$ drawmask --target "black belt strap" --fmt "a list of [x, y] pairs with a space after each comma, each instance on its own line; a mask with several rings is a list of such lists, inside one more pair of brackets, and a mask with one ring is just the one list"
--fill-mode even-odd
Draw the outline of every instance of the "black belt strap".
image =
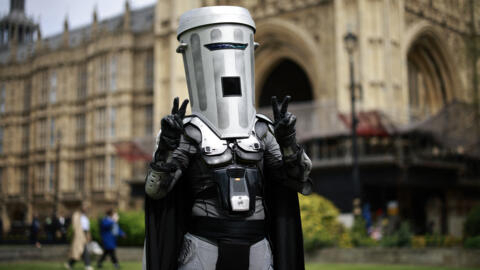
[[259, 241], [266, 237], [265, 226], [265, 220], [232, 220], [204, 217], [192, 217], [192, 222], [189, 231], [193, 234], [209, 239], [215, 242], [233, 242], [254, 243]]

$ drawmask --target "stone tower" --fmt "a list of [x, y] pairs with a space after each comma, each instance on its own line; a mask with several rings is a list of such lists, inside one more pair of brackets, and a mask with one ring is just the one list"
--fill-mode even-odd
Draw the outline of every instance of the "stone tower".
[[20, 44], [29, 42], [33, 40], [34, 34], [38, 29], [38, 25], [34, 23], [32, 19], [27, 17], [25, 13], [25, 0], [10, 0], [10, 10], [8, 15], [4, 17], [0, 20], [0, 46], [7, 46], [11, 42], [15, 42]]

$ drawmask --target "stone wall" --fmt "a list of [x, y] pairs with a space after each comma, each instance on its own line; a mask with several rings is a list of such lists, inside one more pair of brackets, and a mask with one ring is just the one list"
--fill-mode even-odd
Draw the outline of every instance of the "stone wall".
[[[37, 248], [33, 246], [0, 246], [0, 262], [24, 261], [67, 261], [68, 259], [69, 246], [65, 245], [46, 245], [41, 248]], [[122, 261], [142, 261], [143, 249], [136, 247], [122, 247], [117, 249], [117, 256]]]
[[380, 264], [415, 265], [443, 266], [458, 267], [471, 267], [480, 266], [480, 250], [468, 250], [460, 248], [434, 248], [422, 249], [400, 248], [360, 248], [348, 249], [326, 248], [307, 255], [306, 262], [335, 263], [357, 263]]

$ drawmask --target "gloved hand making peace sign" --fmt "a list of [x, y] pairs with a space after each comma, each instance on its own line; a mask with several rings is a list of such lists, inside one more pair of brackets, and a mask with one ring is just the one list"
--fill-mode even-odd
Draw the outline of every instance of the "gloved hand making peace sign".
[[275, 137], [280, 146], [283, 148], [296, 145], [296, 132], [295, 128], [296, 120], [296, 116], [291, 113], [287, 111], [289, 102], [292, 97], [287, 95], [279, 105], [276, 95], [272, 97], [272, 105], [274, 120], [274, 127]]
[[163, 117], [161, 121], [161, 129], [160, 142], [162, 146], [169, 150], [172, 150], [179, 146], [180, 136], [184, 133], [183, 124], [183, 119], [185, 116], [186, 110], [189, 100], [185, 99], [179, 109], [179, 99], [180, 98], [176, 97], [173, 103], [173, 107], [170, 115]]

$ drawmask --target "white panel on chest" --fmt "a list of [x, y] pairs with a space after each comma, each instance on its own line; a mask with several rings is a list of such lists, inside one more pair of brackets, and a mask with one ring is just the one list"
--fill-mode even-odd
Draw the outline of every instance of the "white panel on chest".
[[[227, 140], [220, 139], [209, 127], [198, 118], [191, 118], [190, 124], [191, 123], [200, 129], [202, 136], [201, 147], [203, 154], [208, 156], [219, 155], [225, 152], [229, 146]], [[236, 139], [238, 147], [247, 152], [257, 152], [261, 151], [261, 146], [260, 142], [256, 136], [254, 131], [252, 130], [249, 137], [247, 138]]]

